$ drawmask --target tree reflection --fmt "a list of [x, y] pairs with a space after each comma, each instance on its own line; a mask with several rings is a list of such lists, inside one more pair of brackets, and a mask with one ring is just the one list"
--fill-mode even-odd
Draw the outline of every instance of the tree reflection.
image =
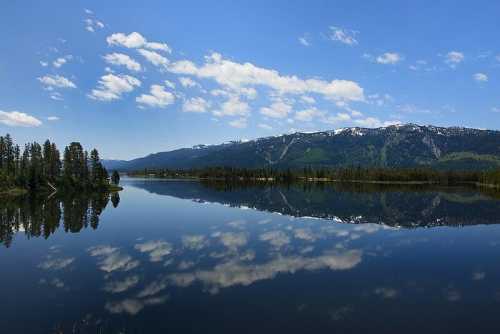
[[[99, 222], [99, 217], [106, 207], [111, 196], [107, 193], [82, 193], [80, 194], [67, 194], [60, 197], [46, 198], [39, 196], [24, 196], [13, 198], [2, 198], [0, 202], [0, 242], [7, 247], [11, 245], [15, 234], [19, 232], [23, 232], [27, 238], [38, 237], [43, 237], [46, 239], [58, 229], [61, 223], [65, 232], [77, 233], [90, 225], [92, 229], [97, 229]], [[116, 200], [117, 195], [111, 195], [116, 198], [113, 200], [113, 206], [117, 207], [119, 203], [119, 196]]]

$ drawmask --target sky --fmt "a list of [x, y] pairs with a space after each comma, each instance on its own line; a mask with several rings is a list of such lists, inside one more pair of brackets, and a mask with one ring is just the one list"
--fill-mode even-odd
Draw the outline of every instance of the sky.
[[201, 144], [213, 144], [297, 132], [309, 132], [356, 126], [377, 127], [400, 123], [410, 123], [500, 129], [500, 26], [498, 22], [500, 2], [494, 1], [346, 1], [74, 1], [4, 1], [0, 10], [0, 134], [10, 133], [18, 143], [50, 139], [62, 147], [77, 140], [89, 149], [96, 147], [105, 159], [129, 159], [157, 152]]

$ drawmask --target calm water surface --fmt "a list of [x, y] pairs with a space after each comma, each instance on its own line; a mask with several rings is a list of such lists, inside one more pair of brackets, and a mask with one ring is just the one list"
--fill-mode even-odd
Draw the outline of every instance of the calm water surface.
[[0, 200], [0, 328], [2, 333], [176, 333], [193, 332], [214, 333], [315, 332], [357, 333], [370, 331], [380, 333], [444, 333], [499, 332], [500, 325], [500, 200], [470, 189], [346, 187], [336, 186], [245, 187], [224, 185], [205, 185], [193, 182], [126, 179], [119, 197], [108, 198], [104, 196], [39, 199]]

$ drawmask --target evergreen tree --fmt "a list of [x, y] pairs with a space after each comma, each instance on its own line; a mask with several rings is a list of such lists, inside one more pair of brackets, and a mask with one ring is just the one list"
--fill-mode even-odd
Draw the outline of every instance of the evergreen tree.
[[120, 181], [120, 174], [115, 170], [114, 170], [111, 177], [111, 180], [113, 184], [118, 185]]

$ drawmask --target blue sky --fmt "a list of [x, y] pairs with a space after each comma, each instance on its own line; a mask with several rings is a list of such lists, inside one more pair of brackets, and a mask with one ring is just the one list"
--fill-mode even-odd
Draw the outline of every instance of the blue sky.
[[219, 1], [149, 1], [145, 4], [137, 1], [11, 1], [3, 4], [0, 16], [0, 133], [12, 133], [18, 142], [50, 139], [62, 146], [72, 141], [80, 141], [88, 148], [97, 147], [105, 158], [129, 159], [150, 153], [199, 144], [213, 144], [236, 139], [248, 139], [297, 131], [313, 131], [352, 126], [379, 127], [399, 122], [500, 129], [500, 53], [498, 16], [500, 3], [495, 1], [456, 2], [452, 1]]

